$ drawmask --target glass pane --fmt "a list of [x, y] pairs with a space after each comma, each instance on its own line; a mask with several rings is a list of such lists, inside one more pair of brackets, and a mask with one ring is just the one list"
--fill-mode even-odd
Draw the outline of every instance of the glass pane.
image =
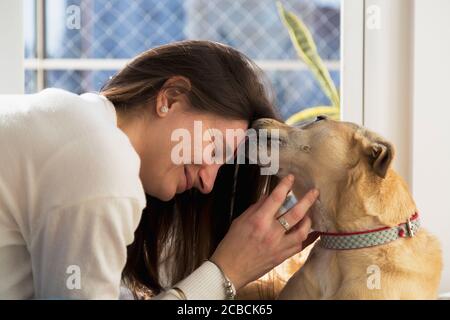
[[25, 54], [25, 58], [36, 58], [36, 25], [35, 12], [36, 8], [34, 0], [23, 0], [23, 10], [24, 24]]
[[[285, 29], [281, 23], [274, 0], [185, 0], [172, 0], [168, 1], [152, 0], [129, 1], [125, 0], [46, 0], [46, 7], [46, 49], [48, 57], [55, 58], [130, 58], [143, 51], [155, 46], [182, 39], [208, 39], [228, 44], [240, 50], [254, 59], [295, 59], [296, 55]], [[283, 2], [287, 8], [300, 15], [311, 30], [317, 42], [319, 53], [326, 59], [339, 59], [339, 25], [340, 21], [339, 0], [318, 1], [304, 0], [288, 0]], [[80, 28], [66, 26], [74, 19], [74, 14], [65, 12], [72, 5], [78, 5]]]
[[[328, 99], [321, 91], [317, 82], [309, 71], [267, 71], [266, 73], [275, 94], [275, 101], [283, 118], [286, 119], [291, 115], [303, 109], [314, 106], [329, 104]], [[84, 92], [93, 91], [99, 91], [109, 78], [117, 72], [112, 70], [108, 71], [78, 71], [74, 70], [56, 71], [46, 71], [46, 82], [48, 87], [56, 87], [80, 94]], [[334, 82], [339, 86], [340, 76], [339, 71], [332, 71], [331, 74]], [[35, 82], [27, 86], [35, 89]], [[26, 92], [34, 92], [31, 89]]]
[[36, 71], [32, 70], [26, 70], [25, 73], [25, 93], [29, 94], [30, 93], [36, 93], [37, 91], [37, 82]]
[[[276, 104], [283, 119], [285, 120], [295, 113], [307, 108], [317, 106], [326, 106], [330, 105], [329, 100], [321, 90], [318, 83], [310, 72], [306, 70], [304, 71], [267, 71], [266, 73], [271, 82], [276, 99]], [[331, 71], [331, 76], [336, 86], [339, 86], [340, 80], [340, 74], [339, 69], [335, 71]]]
[[[47, 56], [53, 58], [130, 58], [145, 50], [155, 46], [178, 40], [186, 39], [183, 30], [185, 23], [184, 1], [180, 0], [161, 1], [157, 0], [142, 0], [138, 1], [120, 0], [46, 0], [46, 35], [47, 39], [46, 48]], [[78, 6], [80, 14], [80, 29], [74, 28], [74, 14], [70, 11], [66, 13], [67, 8], [74, 5]]]
[[46, 86], [64, 89], [72, 92], [80, 94], [85, 92], [94, 91], [99, 91], [103, 85], [107, 82], [109, 78], [118, 71], [89, 71], [69, 70], [65, 70], [59, 71], [52, 70], [46, 72], [45, 75]]
[[[138, 0], [134, 1], [122, 0], [46, 0], [45, 4], [46, 22], [46, 52], [47, 58], [103, 59], [130, 58], [149, 48], [183, 39], [207, 39], [228, 44], [245, 53], [253, 59], [278, 61], [298, 59], [287, 32], [280, 20], [274, 0]], [[282, 3], [290, 10], [300, 16], [311, 31], [316, 42], [320, 54], [324, 60], [331, 61], [331, 65], [338, 66], [340, 57], [340, 0], [286, 0]], [[286, 70], [266, 70], [274, 88], [281, 114], [285, 119], [294, 113], [306, 108], [329, 103], [311, 73], [306, 69], [284, 71]], [[98, 90], [114, 71], [51, 70], [46, 72], [46, 86], [54, 86], [80, 93], [86, 91]], [[337, 86], [339, 86], [340, 71], [337, 67], [330, 71]], [[70, 23], [79, 17], [79, 28]], [[79, 9], [79, 16], [73, 9]]]
[[[231, 0], [221, 1], [197, 0], [187, 0], [186, 5], [187, 24], [185, 30], [188, 38], [207, 39], [226, 43], [238, 49], [254, 59], [296, 59], [296, 55], [287, 33], [279, 17], [275, 2], [271, 0], [257, 0], [235, 1]], [[339, 49], [340, 1], [336, 0], [327, 2], [306, 0], [288, 0], [283, 2], [286, 8], [299, 15], [310, 28], [317, 43], [318, 50], [324, 59], [339, 59]]]

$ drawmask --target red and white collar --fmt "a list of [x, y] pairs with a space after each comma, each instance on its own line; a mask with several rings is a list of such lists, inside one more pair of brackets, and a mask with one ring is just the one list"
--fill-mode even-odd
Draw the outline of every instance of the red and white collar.
[[417, 212], [405, 222], [394, 227], [385, 227], [371, 230], [356, 232], [347, 232], [337, 233], [319, 232], [320, 236], [319, 245], [327, 249], [342, 250], [365, 248], [386, 244], [400, 238], [413, 237], [420, 227], [420, 222], [418, 213]]

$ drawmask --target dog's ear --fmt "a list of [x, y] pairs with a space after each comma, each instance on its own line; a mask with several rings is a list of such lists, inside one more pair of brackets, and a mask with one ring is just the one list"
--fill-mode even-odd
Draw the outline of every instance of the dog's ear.
[[375, 173], [380, 177], [385, 178], [387, 172], [391, 165], [393, 158], [394, 154], [393, 147], [389, 142], [383, 141], [378, 141], [372, 143], [370, 147], [371, 149], [371, 155], [372, 167]]
[[375, 173], [380, 177], [385, 179], [387, 172], [391, 165], [394, 158], [395, 152], [393, 145], [380, 136], [372, 132], [362, 128], [356, 132], [355, 135], [356, 140], [359, 141], [364, 153], [368, 158], [369, 164], [372, 168], [374, 173]]

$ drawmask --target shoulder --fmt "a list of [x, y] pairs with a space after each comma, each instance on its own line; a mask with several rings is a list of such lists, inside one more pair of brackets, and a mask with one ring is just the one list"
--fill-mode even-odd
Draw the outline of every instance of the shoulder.
[[73, 133], [78, 134], [79, 131], [88, 131], [101, 126], [115, 126], [117, 121], [114, 106], [104, 97], [95, 93], [87, 93], [79, 95], [60, 89], [50, 88], [44, 90], [37, 94], [30, 96], [29, 100], [32, 107], [32, 114], [35, 115], [35, 124], [41, 118], [46, 125], [53, 123], [57, 129], [63, 122], [68, 134]]
[[11, 134], [10, 141], [18, 131], [23, 131], [25, 127], [27, 131], [32, 132], [35, 139], [45, 137], [46, 145], [51, 148], [53, 142], [58, 145], [60, 139], [67, 140], [78, 137], [80, 133], [89, 131], [101, 127], [115, 126], [117, 121], [114, 106], [104, 97], [98, 94], [92, 93], [78, 95], [61, 89], [49, 88], [35, 94], [19, 95], [6, 95], [0, 96], [0, 121], [2, 124], [2, 135]]
[[50, 210], [55, 207], [71, 205], [98, 197], [125, 197], [137, 199], [143, 206], [145, 202], [145, 195], [139, 176], [140, 160], [128, 138], [117, 126], [115, 108], [106, 98], [94, 93], [79, 95], [64, 90], [51, 88], [32, 95], [12, 96], [0, 100], [0, 142], [6, 150], [5, 162], [8, 156], [16, 161], [18, 174], [24, 171], [21, 163], [26, 163], [32, 173], [27, 180], [31, 184], [27, 189], [32, 191], [35, 201], [32, 205], [37, 210]]
[[50, 156], [41, 169], [38, 178], [38, 188], [42, 202], [39, 206], [49, 208], [68, 205], [98, 197], [125, 197], [137, 199], [145, 207], [145, 195], [139, 175], [140, 167], [140, 159], [128, 138], [119, 128], [112, 126], [110, 127], [102, 127], [84, 132], [80, 132], [78, 137], [64, 143]]
[[145, 201], [145, 196], [139, 176], [140, 160], [127, 137], [118, 129], [116, 130], [101, 130], [84, 135], [64, 146], [47, 161], [39, 177], [39, 190], [46, 194], [42, 199], [51, 199], [51, 203], [45, 204], [55, 206], [64, 205], [96, 197], [129, 197], [138, 199], [141, 203]]

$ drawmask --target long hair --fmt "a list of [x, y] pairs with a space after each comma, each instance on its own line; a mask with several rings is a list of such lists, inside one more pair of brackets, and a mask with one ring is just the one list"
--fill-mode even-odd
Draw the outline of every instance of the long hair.
[[[172, 200], [164, 202], [147, 194], [147, 206], [144, 211], [133, 242], [128, 248], [127, 262], [123, 272], [123, 279], [136, 295], [140, 289], [146, 289], [153, 296], [164, 290], [159, 268], [169, 260], [174, 261], [167, 277], [173, 285], [190, 274], [206, 259], [210, 257], [228, 230], [233, 219], [239, 215], [258, 199], [265, 185], [273, 185], [268, 177], [261, 176], [258, 166], [243, 164], [225, 164], [219, 170], [213, 190], [208, 194], [202, 194], [196, 190], [190, 190], [175, 196]], [[232, 119], [246, 120], [249, 124], [261, 117], [279, 119], [269, 94], [267, 82], [261, 70], [247, 57], [231, 47], [208, 41], [181, 41], [151, 49], [138, 56], [112, 78], [100, 92], [112, 102], [119, 113], [126, 114], [137, 114], [145, 112], [143, 106], [153, 103], [166, 80], [173, 76], [184, 76], [192, 82], [190, 90], [183, 92], [194, 110]]]

